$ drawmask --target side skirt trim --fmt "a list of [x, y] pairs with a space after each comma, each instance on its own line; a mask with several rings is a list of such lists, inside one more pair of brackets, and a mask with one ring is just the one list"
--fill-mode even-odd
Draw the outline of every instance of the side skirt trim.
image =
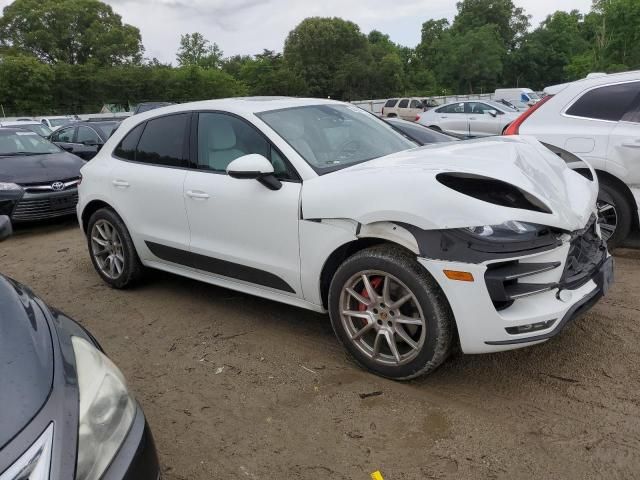
[[286, 282], [283, 279], [272, 273], [251, 267], [179, 249], [148, 241], [144, 241], [151, 252], [159, 258], [166, 261], [223, 276], [295, 294], [295, 290]]

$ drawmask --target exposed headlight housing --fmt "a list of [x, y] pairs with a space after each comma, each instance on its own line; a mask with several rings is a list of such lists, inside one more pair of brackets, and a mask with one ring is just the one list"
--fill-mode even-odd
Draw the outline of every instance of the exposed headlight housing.
[[75, 355], [79, 389], [79, 423], [76, 480], [99, 480], [122, 444], [132, 424], [136, 409], [135, 403], [128, 391], [124, 377], [117, 367], [103, 354], [89, 342], [83, 338], [73, 336], [72, 342]]
[[12, 183], [0, 182], [0, 191], [11, 191], [22, 190], [22, 187], [14, 183]]
[[465, 228], [461, 230], [475, 237], [491, 241], [499, 242], [520, 241], [537, 237], [543, 233], [548, 232], [548, 227], [512, 220], [496, 225], [491, 225], [471, 227]]

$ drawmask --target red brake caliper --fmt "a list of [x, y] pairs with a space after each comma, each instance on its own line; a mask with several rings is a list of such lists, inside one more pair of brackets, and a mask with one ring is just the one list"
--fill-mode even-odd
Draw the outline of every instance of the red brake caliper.
[[[383, 277], [374, 277], [369, 280], [373, 289], [377, 291], [383, 281]], [[369, 298], [368, 292], [364, 286], [360, 294], [365, 298]], [[358, 306], [358, 311], [365, 311], [367, 307], [365, 304], [360, 303]], [[365, 319], [361, 319], [362, 327], [366, 326], [367, 322]]]

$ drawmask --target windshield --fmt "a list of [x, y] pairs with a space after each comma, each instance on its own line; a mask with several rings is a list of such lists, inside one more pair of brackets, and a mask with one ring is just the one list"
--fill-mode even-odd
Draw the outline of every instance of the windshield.
[[0, 156], [30, 155], [51, 154], [62, 151], [56, 146], [35, 133], [30, 131], [0, 131]]
[[96, 125], [96, 128], [101, 131], [100, 132], [104, 134], [104, 138], [110, 138], [110, 137], [113, 132], [117, 128], [119, 124], [117, 123], [113, 123], [111, 124], [100, 124]]
[[491, 106], [496, 107], [497, 110], [499, 110], [512, 113], [513, 112], [518, 112], [517, 108], [514, 106], [509, 102], [505, 100], [498, 102], [490, 101], [486, 102]]
[[358, 163], [416, 147], [418, 145], [400, 134], [387, 124], [365, 111], [357, 107], [344, 105], [312, 105], [264, 112], [257, 115], [284, 139], [320, 174], [326, 173]]
[[49, 121], [51, 125], [51, 126], [55, 127], [64, 126], [72, 122], [68, 119], [63, 118], [61, 119], [50, 119]]
[[40, 136], [45, 137], [49, 136], [52, 132], [53, 131], [44, 125], [40, 124], [28, 124], [26, 125], [21, 125], [20, 128], [26, 129], [36, 133]]

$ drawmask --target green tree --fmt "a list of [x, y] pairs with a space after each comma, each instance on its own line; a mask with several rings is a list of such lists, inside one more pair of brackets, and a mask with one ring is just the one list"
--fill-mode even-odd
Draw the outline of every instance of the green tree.
[[455, 18], [452, 27], [454, 32], [464, 34], [487, 25], [495, 25], [499, 36], [507, 50], [511, 50], [517, 46], [519, 40], [527, 31], [530, 24], [528, 15], [526, 15], [523, 8], [515, 6], [512, 0], [463, 0], [457, 4], [458, 13]]
[[[302, 77], [308, 87], [308, 94], [315, 96], [341, 98], [348, 89], [344, 82], [344, 72], [354, 64], [353, 57], [361, 58], [366, 64], [369, 60], [370, 54], [367, 38], [354, 23], [337, 18], [324, 18], [315, 17], [305, 19], [293, 30], [289, 33], [284, 46], [284, 59], [294, 72]], [[340, 80], [336, 82], [336, 76], [340, 68], [343, 72]]]
[[23, 114], [29, 115], [41, 113], [43, 105], [51, 104], [52, 99], [50, 87], [53, 82], [53, 74], [51, 66], [42, 63], [33, 57], [23, 56], [10, 56], [2, 58], [0, 66], [0, 102], [7, 116]]
[[176, 55], [179, 66], [199, 66], [205, 68], [219, 68], [222, 63], [223, 52], [216, 43], [211, 44], [201, 33], [196, 32], [194, 33], [181, 35], [179, 50]]
[[94, 62], [100, 65], [114, 65], [140, 62], [143, 50], [139, 29], [122, 23], [121, 17], [108, 5], [98, 0], [16, 0], [4, 9], [3, 15], [0, 19], [0, 45], [11, 51], [28, 53], [47, 63], [83, 64], [89, 62]]

